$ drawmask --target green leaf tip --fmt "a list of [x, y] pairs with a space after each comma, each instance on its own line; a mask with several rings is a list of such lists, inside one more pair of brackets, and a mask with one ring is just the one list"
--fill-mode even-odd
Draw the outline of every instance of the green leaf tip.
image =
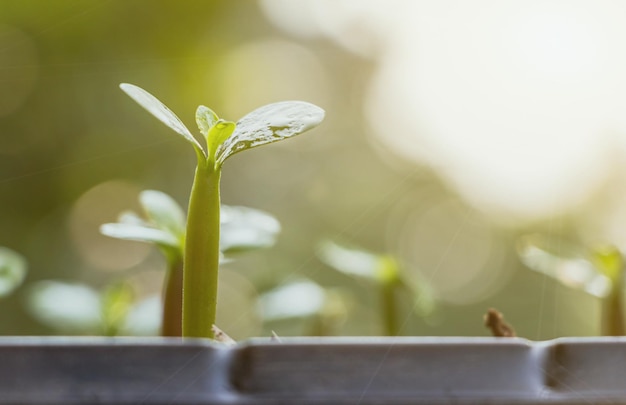
[[236, 128], [236, 123], [219, 119], [216, 123], [210, 130], [207, 137], [208, 154], [209, 158], [214, 158], [217, 150], [228, 138], [232, 135]]
[[324, 263], [340, 272], [350, 276], [355, 276], [372, 281], [379, 281], [380, 262], [381, 258], [380, 256], [361, 249], [347, 247], [326, 239], [319, 245], [318, 252], [319, 257]]
[[165, 193], [157, 190], [145, 190], [140, 193], [139, 199], [140, 203], [148, 218], [157, 228], [168, 232], [180, 240], [184, 239], [186, 220], [186, 215], [184, 211], [181, 207], [172, 197]]
[[199, 105], [196, 111], [196, 122], [200, 131], [203, 136], [208, 137], [208, 134], [212, 127], [218, 122], [219, 118], [215, 112], [209, 108], [203, 105]]
[[204, 153], [203, 148], [179, 118], [164, 104], [154, 96], [138, 86], [126, 83], [121, 83], [120, 87], [126, 94], [160, 121], [179, 134], [186, 140], [192, 144], [196, 151]]
[[237, 122], [236, 127], [232, 135], [221, 144], [216, 153], [216, 161], [220, 165], [229, 157], [238, 152], [265, 144], [271, 143], [300, 134], [315, 127], [323, 120], [325, 113], [323, 109], [310, 103], [301, 101], [284, 101], [271, 104], [258, 108], [245, 116]]
[[100, 233], [106, 236], [118, 239], [152, 243], [162, 246], [176, 248], [181, 248], [181, 242], [173, 235], [169, 232], [148, 226], [125, 223], [107, 223], [100, 226]]

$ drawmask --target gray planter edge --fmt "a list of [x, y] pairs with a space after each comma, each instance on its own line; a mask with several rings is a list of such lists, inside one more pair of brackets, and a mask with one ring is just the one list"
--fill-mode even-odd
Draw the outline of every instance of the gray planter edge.
[[626, 404], [626, 338], [562, 338], [540, 343], [517, 338], [412, 337], [388, 338], [360, 337], [326, 338], [288, 338], [279, 343], [263, 339], [252, 339], [229, 347], [204, 340], [152, 338], [116, 338], [0, 337], [0, 404], [225, 404], [582, 404], [597, 403]]

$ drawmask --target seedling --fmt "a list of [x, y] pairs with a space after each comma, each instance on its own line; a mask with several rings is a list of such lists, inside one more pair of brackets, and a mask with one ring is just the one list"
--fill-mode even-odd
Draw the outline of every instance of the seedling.
[[[132, 211], [123, 212], [116, 223], [103, 224], [100, 228], [101, 233], [114, 238], [152, 243], [157, 246], [166, 259], [167, 269], [164, 285], [161, 335], [166, 336], [182, 336], [182, 302], [183, 262], [186, 216], [183, 210], [174, 199], [165, 193], [155, 190], [145, 190], [140, 193], [139, 201], [144, 213], [144, 217]], [[220, 219], [221, 236], [220, 241], [220, 259], [225, 261], [236, 254], [272, 246], [280, 229], [280, 224], [274, 217], [262, 211], [246, 207], [222, 205]]]
[[581, 290], [602, 300], [601, 334], [607, 336], [622, 336], [626, 334], [622, 304], [624, 285], [624, 262], [622, 254], [617, 248], [611, 245], [601, 245], [590, 248], [575, 245], [561, 241], [557, 241], [538, 235], [530, 235], [521, 238], [518, 244], [518, 252], [523, 263], [529, 268], [553, 278], [565, 286]]
[[182, 337], [215, 337], [212, 328], [216, 317], [218, 270], [220, 254], [219, 244], [220, 236], [220, 180], [222, 167], [226, 159], [238, 152], [298, 135], [318, 125], [324, 117], [324, 111], [315, 105], [300, 101], [287, 101], [270, 104], [253, 111], [236, 123], [221, 119], [209, 107], [199, 106], [196, 112], [196, 122], [206, 144], [202, 146], [177, 116], [154, 96], [135, 85], [121, 83], [120, 88], [144, 108], [191, 144], [195, 152], [197, 164], [189, 201], [188, 215], [184, 241], [183, 270]]
[[132, 286], [124, 282], [114, 282], [98, 290], [84, 284], [51, 280], [38, 281], [28, 290], [27, 299], [27, 307], [30, 312], [37, 320], [63, 334], [77, 334], [110, 336], [127, 335], [152, 335], [157, 332], [159, 323], [159, 307], [160, 301], [157, 296], [152, 296], [138, 300]]
[[334, 335], [338, 325], [345, 320], [348, 310], [349, 298], [344, 291], [333, 289], [326, 289], [311, 280], [304, 278], [299, 278], [290, 282], [278, 286], [262, 294], [259, 298], [257, 306], [259, 316], [266, 322], [279, 322], [287, 320], [292, 322], [297, 320], [303, 322], [306, 328], [305, 335], [322, 336]]
[[435, 301], [432, 292], [424, 280], [412, 281], [404, 272], [400, 263], [393, 256], [382, 254], [376, 254], [360, 249], [346, 247], [330, 241], [321, 243], [319, 250], [319, 257], [326, 264], [340, 272], [351, 277], [363, 279], [375, 285], [380, 292], [380, 308], [384, 334], [388, 336], [397, 336], [401, 334], [403, 324], [398, 308], [398, 294], [402, 291], [408, 291], [414, 300], [413, 311], [426, 315], [434, 310]]

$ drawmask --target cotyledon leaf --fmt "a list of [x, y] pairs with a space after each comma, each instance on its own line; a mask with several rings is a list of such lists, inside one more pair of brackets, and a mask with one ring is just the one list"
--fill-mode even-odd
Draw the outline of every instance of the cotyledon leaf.
[[39, 321], [64, 333], [83, 333], [96, 334], [100, 332], [102, 321], [102, 304], [98, 292], [86, 285], [75, 283], [70, 283], [48, 280], [36, 282], [28, 291], [28, 309]]
[[147, 216], [156, 227], [170, 232], [180, 238], [184, 238], [186, 221], [186, 214], [177, 202], [167, 194], [163, 192], [155, 190], [145, 190], [140, 193], [139, 199], [142, 206], [145, 211]]
[[216, 154], [216, 161], [219, 166], [230, 156], [237, 152], [265, 144], [275, 142], [304, 132], [316, 126], [323, 120], [325, 113], [323, 109], [310, 103], [299, 101], [283, 101], [261, 107], [244, 116], [236, 125], [236, 129], [230, 137], [220, 145]]
[[259, 297], [258, 306], [258, 310], [263, 319], [267, 321], [310, 316], [320, 312], [324, 305], [327, 295], [325, 290], [317, 284], [307, 279], [301, 279], [285, 285], [280, 286], [266, 293]]
[[130, 210], [126, 210], [121, 213], [118, 217], [118, 223], [123, 223], [128, 224], [139, 225], [149, 227], [152, 225], [145, 220], [136, 213]]
[[584, 291], [594, 296], [604, 298], [610, 293], [612, 286], [612, 281], [584, 256], [584, 249], [561, 240], [553, 239], [540, 235], [526, 235], [519, 239], [517, 245], [518, 254], [521, 260], [529, 269], [543, 274], [556, 280], [566, 286]]
[[119, 84], [121, 89], [141, 106], [166, 125], [182, 136], [186, 140], [192, 144], [198, 151], [204, 151], [202, 147], [188, 129], [176, 115], [165, 105], [154, 96], [138, 86], [126, 83]]
[[380, 265], [380, 257], [376, 255], [360, 249], [348, 248], [331, 241], [325, 241], [320, 244], [318, 252], [321, 260], [326, 264], [343, 273], [348, 275], [362, 277], [369, 280], [376, 280], [378, 268]]
[[171, 233], [167, 231], [135, 224], [123, 223], [108, 223], [100, 226], [100, 232], [104, 235], [115, 238], [120, 239], [154, 243], [160, 245], [178, 248], [181, 246], [181, 241]]
[[277, 219], [269, 214], [259, 210], [240, 206], [232, 206], [222, 205], [220, 221], [221, 225], [220, 250], [228, 254], [269, 247], [274, 244], [277, 236], [281, 229], [280, 224]]
[[[111, 223], [103, 224], [100, 228], [100, 232], [107, 236], [119, 239], [154, 243], [163, 247], [182, 249], [184, 244], [186, 217], [185, 212], [175, 200], [167, 194], [156, 190], [143, 190], [140, 195], [140, 202], [147, 216], [147, 221], [132, 211], [124, 211], [119, 217], [117, 223]], [[280, 230], [280, 223], [271, 215], [263, 211], [247, 207], [222, 205], [220, 215], [221, 230], [220, 245], [220, 251], [230, 254], [262, 248], [267, 248], [275, 243], [276, 237]]]

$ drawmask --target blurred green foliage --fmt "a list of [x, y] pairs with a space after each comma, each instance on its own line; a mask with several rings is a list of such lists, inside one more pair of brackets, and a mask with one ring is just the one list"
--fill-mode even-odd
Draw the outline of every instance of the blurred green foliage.
[[[0, 244], [23, 253], [30, 265], [26, 285], [45, 279], [75, 280], [101, 291], [114, 280], [129, 279], [139, 300], [160, 291], [164, 266], [157, 253], [98, 235], [99, 224], [114, 221], [120, 210], [136, 207], [136, 193], [145, 188], [164, 190], [185, 206], [195, 161], [184, 144], [168, 134], [154, 118], [137, 112], [117, 86], [126, 81], [151, 89], [175, 111], [194, 111], [196, 105], [207, 104], [227, 117], [239, 117], [259, 106], [279, 100], [301, 99], [317, 104], [327, 111], [325, 123], [314, 137], [304, 137], [229, 160], [223, 179], [222, 201], [226, 204], [251, 206], [275, 215], [284, 228], [275, 248], [253, 254], [222, 268], [218, 325], [234, 338], [270, 335], [254, 308], [259, 295], [304, 277], [324, 287], [354, 287], [350, 310], [332, 333], [347, 335], [380, 334], [372, 290], [334, 271], [315, 258], [315, 246], [326, 237], [389, 253], [432, 285], [440, 305], [435, 316], [427, 319], [409, 315], [403, 321], [405, 335], [487, 335], [481, 317], [487, 307], [499, 308], [521, 336], [538, 339], [567, 335], [597, 335], [598, 301], [562, 287], [543, 276], [525, 271], [514, 250], [519, 230], [495, 225], [487, 213], [475, 213], [428, 169], [400, 160], [368, 137], [362, 114], [364, 88], [375, 64], [322, 39], [295, 39], [271, 26], [254, 1], [132, 1], [27, 0], [0, 2]], [[1, 302], [0, 334], [54, 334], [25, 312], [25, 296], [18, 291]], [[308, 332], [294, 323], [285, 323], [276, 331], [281, 337]], [[557, 216], [562, 231], [568, 233], [568, 219]], [[190, 114], [179, 117], [191, 128], [194, 117]]]

